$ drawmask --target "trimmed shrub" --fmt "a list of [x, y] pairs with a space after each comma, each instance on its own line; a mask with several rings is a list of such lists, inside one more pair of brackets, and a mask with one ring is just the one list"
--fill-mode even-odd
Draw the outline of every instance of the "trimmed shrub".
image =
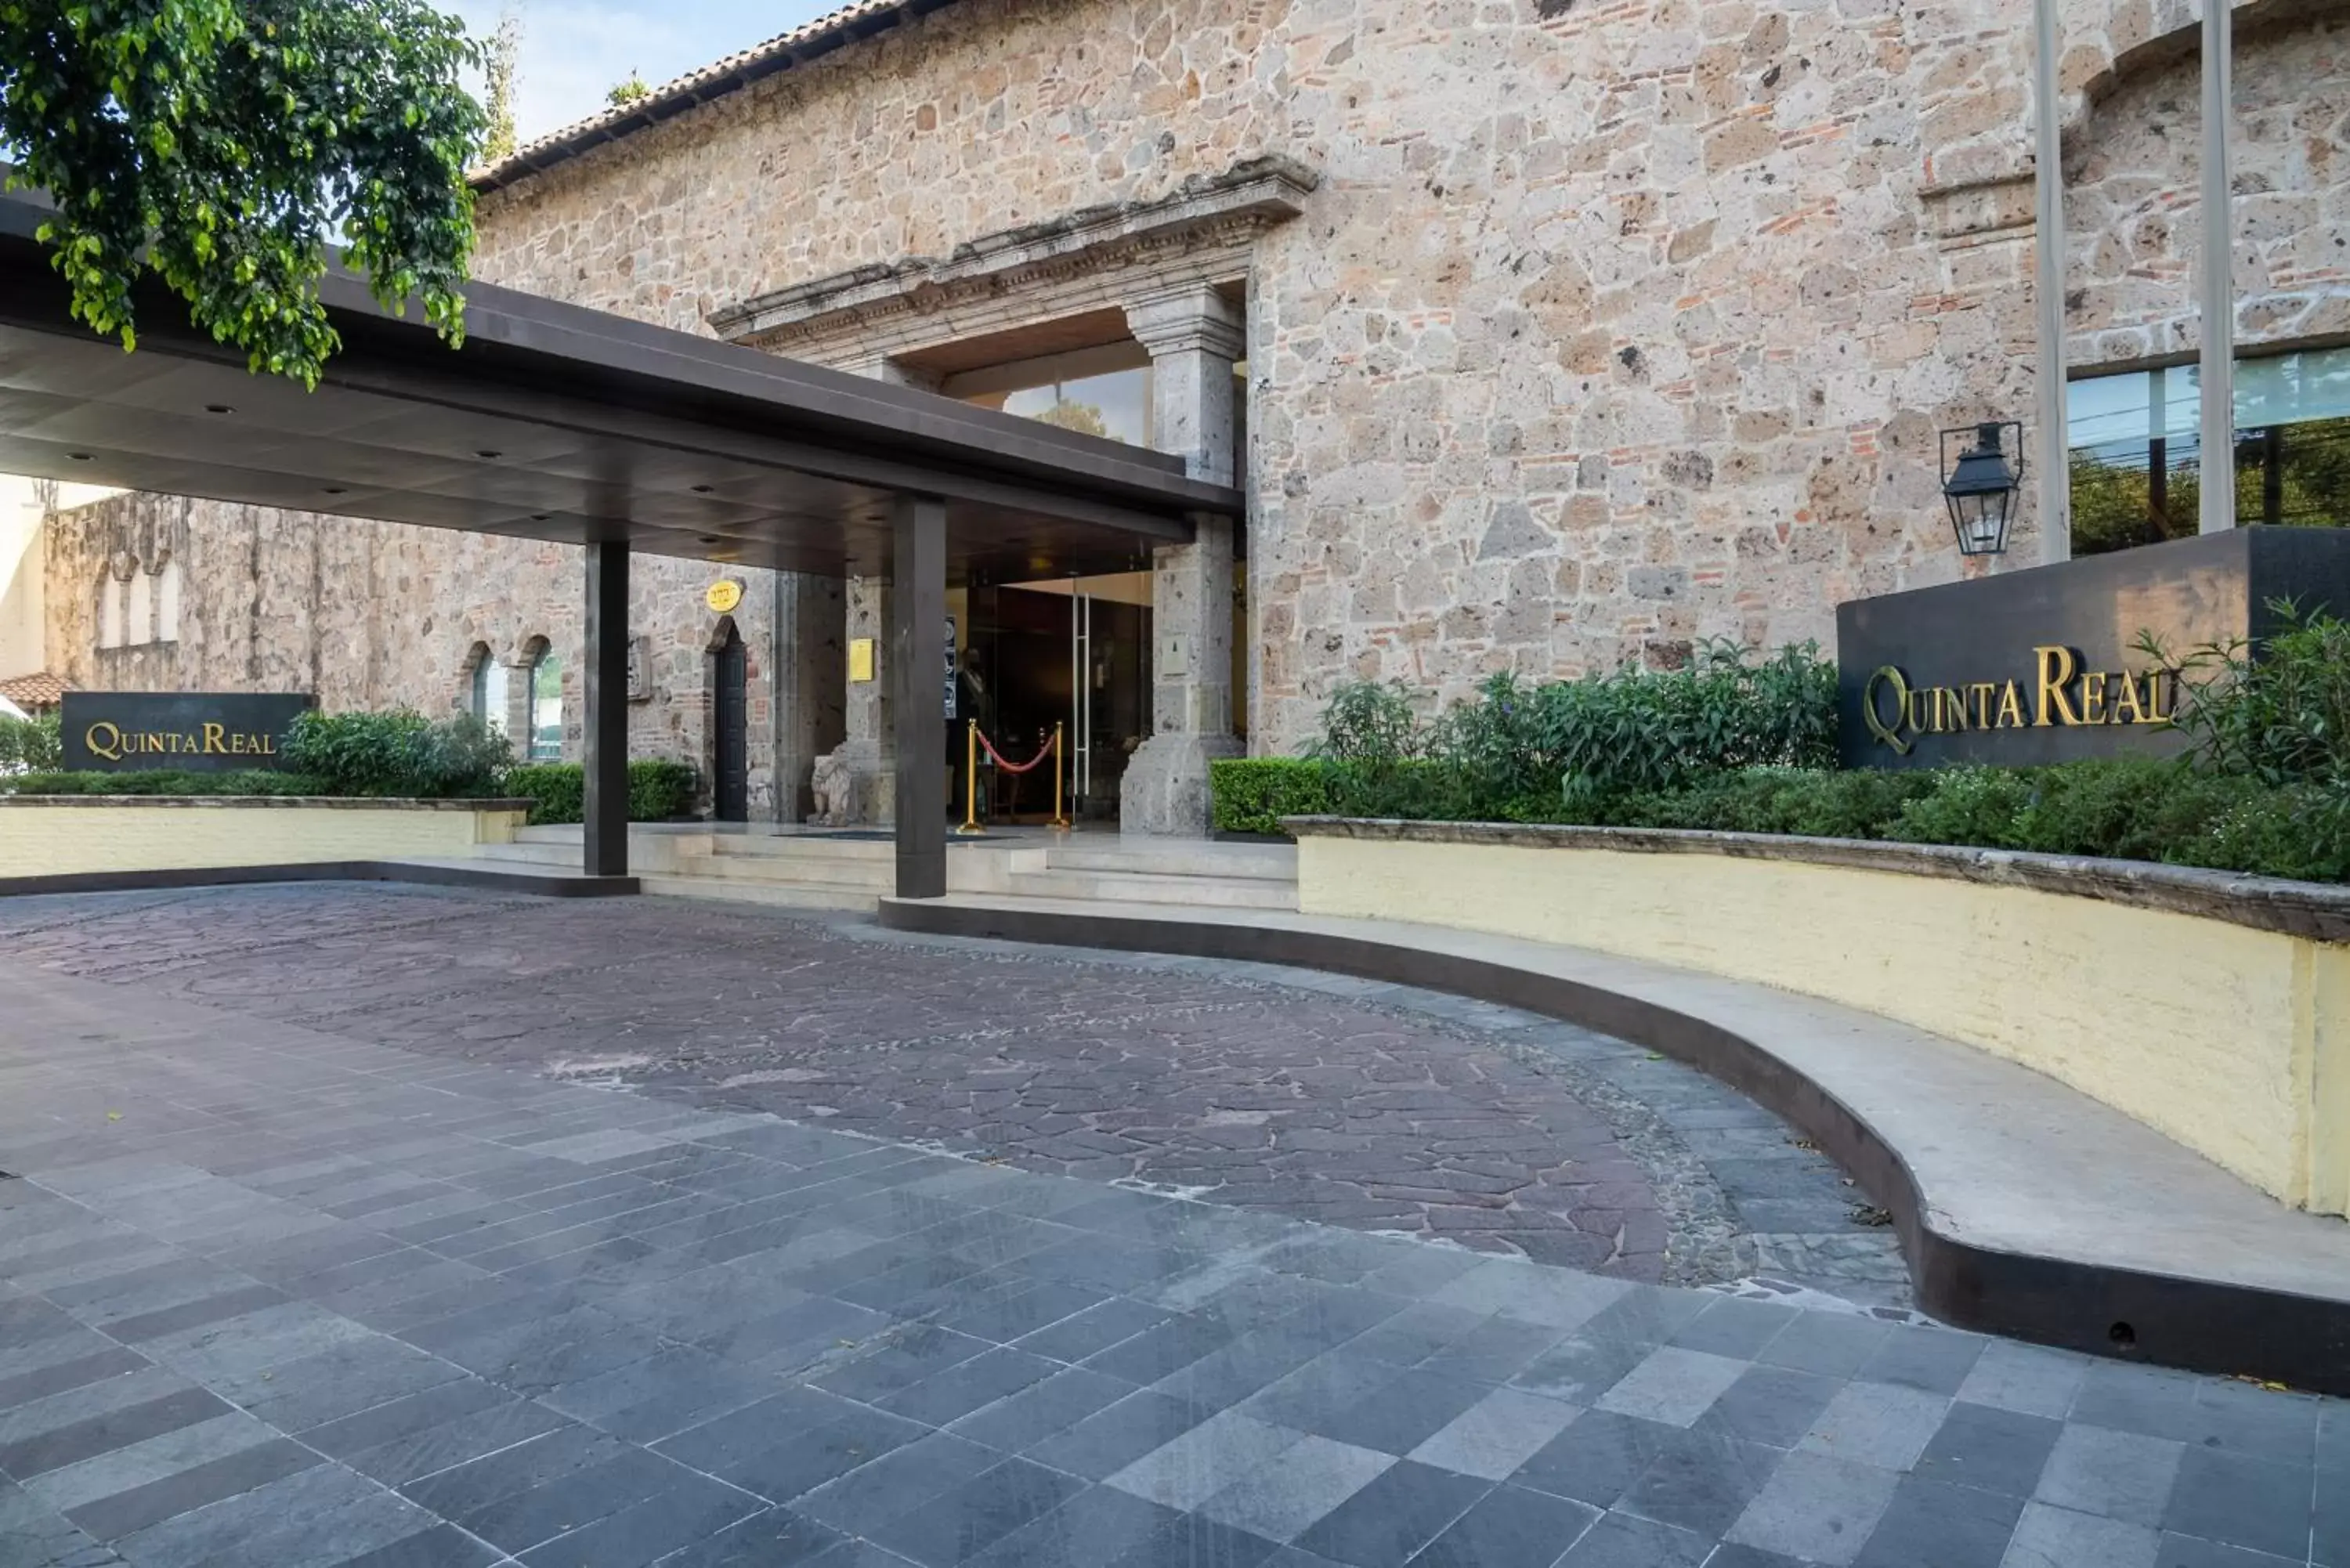
[[2174, 659], [2151, 635], [2139, 639], [2140, 650], [2178, 670], [2181, 691], [2172, 727], [2188, 738], [2188, 754], [2199, 768], [2210, 774], [2256, 778], [2272, 784], [2350, 779], [2350, 622], [2324, 613], [2305, 614], [2291, 600], [2274, 600], [2268, 604], [2280, 627], [2255, 648], [2241, 640], [2202, 645]]
[[1284, 816], [1326, 815], [1335, 809], [1331, 790], [1333, 765], [1316, 758], [1266, 757], [1221, 760], [1210, 763], [1213, 827], [1220, 832], [1280, 835]]
[[68, 795], [323, 795], [334, 793], [317, 778], [287, 772], [261, 770], [195, 773], [174, 770], [137, 770], [120, 772], [87, 771], [48, 771], [0, 776], [0, 794]]
[[[524, 763], [507, 768], [498, 779], [496, 793], [531, 800], [530, 826], [580, 823], [584, 815], [584, 769], [580, 763]], [[698, 784], [697, 771], [689, 764], [667, 759], [633, 759], [629, 764], [629, 815], [631, 821], [666, 821], [690, 813]]]
[[410, 709], [377, 712], [304, 713], [296, 717], [285, 740], [283, 753], [289, 769], [320, 779], [330, 794], [357, 796], [436, 798], [490, 795], [511, 754], [507, 740], [471, 715], [455, 715], [434, 722]]
[[53, 712], [25, 719], [0, 713], [0, 775], [24, 771], [55, 771], [61, 765], [62, 753], [58, 715]]

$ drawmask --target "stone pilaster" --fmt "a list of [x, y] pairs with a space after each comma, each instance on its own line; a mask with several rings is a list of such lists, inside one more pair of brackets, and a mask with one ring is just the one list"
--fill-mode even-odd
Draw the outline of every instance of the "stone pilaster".
[[[844, 737], [838, 748], [816, 760], [811, 775], [815, 809], [809, 820], [830, 826], [891, 826], [895, 820], [895, 742], [888, 662], [890, 622], [890, 583], [881, 577], [851, 577], [846, 587], [845, 649], [861, 639], [871, 639], [873, 660], [869, 680], [845, 680]], [[936, 380], [882, 354], [841, 362], [837, 368], [893, 385], [932, 389]], [[845, 678], [856, 674], [852, 659], [834, 666]]]
[[774, 740], [777, 819], [785, 822], [802, 821], [813, 809], [812, 778], [818, 761], [845, 740], [845, 592], [838, 579], [800, 573], [777, 573], [774, 575], [773, 654], [770, 671], [775, 715]]
[[[1233, 546], [1232, 519], [1201, 515], [1191, 545], [1160, 548], [1154, 553], [1153, 627], [1154, 732], [1137, 750], [1121, 782], [1121, 831], [1147, 835], [1205, 836], [1210, 829], [1209, 763], [1243, 751], [1231, 732]], [[1213, 287], [1193, 286], [1148, 296], [1126, 307], [1129, 328], [1153, 357], [1154, 446], [1183, 457], [1190, 476], [1228, 485], [1233, 479], [1234, 366], [1243, 351], [1244, 337], [1235, 307]]]

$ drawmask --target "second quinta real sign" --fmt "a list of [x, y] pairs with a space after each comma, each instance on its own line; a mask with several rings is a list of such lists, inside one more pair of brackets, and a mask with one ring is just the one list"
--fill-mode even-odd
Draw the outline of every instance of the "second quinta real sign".
[[64, 766], [75, 771], [170, 771], [200, 772], [281, 768], [284, 738], [296, 717], [314, 705], [309, 695], [290, 693], [163, 693], [76, 691], [64, 695], [59, 722]]

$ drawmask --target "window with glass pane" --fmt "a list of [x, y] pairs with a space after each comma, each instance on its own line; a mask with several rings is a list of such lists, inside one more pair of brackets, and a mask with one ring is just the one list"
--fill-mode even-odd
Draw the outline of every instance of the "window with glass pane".
[[504, 735], [508, 729], [506, 670], [484, 649], [476, 659], [472, 674], [471, 710], [475, 718], [494, 733]]
[[[2074, 555], [2086, 556], [2195, 534], [2199, 526], [2199, 375], [2196, 366], [2078, 379], [2067, 389]], [[2235, 368], [2234, 452], [2237, 522], [2241, 524], [2327, 526], [2350, 523], [2350, 349], [2329, 349], [2240, 360]]]
[[1139, 446], [1149, 445], [1151, 420], [1151, 374], [1149, 367], [1138, 367], [1047, 383], [1006, 393], [1000, 406], [1005, 410], [1072, 430]]
[[550, 650], [542, 652], [530, 667], [530, 729], [528, 754], [533, 761], [555, 761], [562, 758], [563, 714], [560, 665], [556, 657]]

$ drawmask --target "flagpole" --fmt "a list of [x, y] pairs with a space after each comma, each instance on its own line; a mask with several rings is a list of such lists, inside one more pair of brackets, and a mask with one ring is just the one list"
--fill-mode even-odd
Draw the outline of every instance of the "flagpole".
[[2202, 222], [2199, 313], [2199, 533], [2210, 534], [2232, 529], [2236, 522], [2233, 404], [2233, 311], [2231, 202], [2231, 16], [2229, 0], [2203, 0], [2201, 89], [2203, 128], [2200, 174]]
[[2067, 244], [2064, 220], [2060, 101], [2058, 95], [2060, 30], [2056, 0], [2034, 0], [2035, 205], [2036, 424], [2037, 504], [2043, 563], [2060, 563], [2071, 556], [2064, 293]]

